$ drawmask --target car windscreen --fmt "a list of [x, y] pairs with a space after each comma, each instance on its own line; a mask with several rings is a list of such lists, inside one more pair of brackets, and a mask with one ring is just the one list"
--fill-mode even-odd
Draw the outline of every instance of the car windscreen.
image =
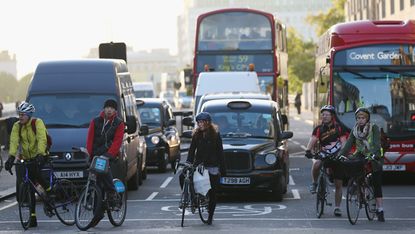
[[139, 112], [142, 123], [148, 125], [150, 128], [159, 127], [163, 124], [162, 123], [161, 112], [160, 107], [154, 107], [138, 106], [138, 112]]

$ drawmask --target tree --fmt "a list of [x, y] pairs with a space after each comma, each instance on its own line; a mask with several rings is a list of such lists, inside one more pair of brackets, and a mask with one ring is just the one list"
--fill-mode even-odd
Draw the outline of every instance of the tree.
[[315, 55], [315, 44], [311, 41], [305, 41], [298, 35], [294, 29], [289, 28], [288, 33], [288, 58], [289, 56], [288, 65], [288, 71], [290, 79], [290, 93], [300, 92], [302, 87], [302, 83], [311, 81], [313, 77], [314, 71]]
[[17, 86], [14, 98], [18, 101], [25, 100], [27, 93], [28, 88], [30, 84], [33, 73], [31, 73], [24, 76], [24, 77], [20, 79], [17, 85]]
[[0, 85], [0, 101], [4, 103], [7, 102], [12, 102], [14, 101], [15, 93], [16, 93], [17, 81], [15, 77], [9, 73], [1, 72], [0, 75], [0, 83], [3, 85]]
[[307, 17], [307, 21], [312, 25], [316, 25], [317, 29], [316, 28], [317, 35], [321, 35], [326, 31], [333, 25], [345, 21], [344, 5], [345, 5], [346, 0], [332, 0], [333, 4], [333, 6], [329, 9], [327, 13], [321, 13], [317, 15], [310, 15]]

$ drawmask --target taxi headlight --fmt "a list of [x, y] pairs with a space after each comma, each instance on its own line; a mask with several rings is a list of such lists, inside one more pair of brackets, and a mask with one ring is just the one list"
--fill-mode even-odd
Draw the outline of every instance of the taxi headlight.
[[275, 154], [267, 154], [265, 157], [265, 162], [270, 165], [275, 164], [277, 160], [277, 158]]
[[156, 145], [160, 142], [160, 138], [157, 136], [152, 136], [151, 138], [151, 142], [155, 145]]

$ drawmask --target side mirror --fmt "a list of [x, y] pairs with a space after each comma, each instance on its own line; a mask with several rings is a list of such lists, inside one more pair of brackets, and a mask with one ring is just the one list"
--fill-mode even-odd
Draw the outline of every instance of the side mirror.
[[130, 116], [132, 115], [126, 117], [126, 119], [127, 132], [128, 134], [132, 134], [136, 132], [137, 130], [137, 118], [134, 116]]
[[182, 136], [182, 137], [187, 138], [192, 138], [192, 130], [186, 130], [188, 131], [183, 131]]
[[283, 133], [282, 131], [281, 138], [281, 139], [286, 140], [284, 139], [289, 139], [293, 137], [293, 132], [289, 131], [284, 131]]
[[168, 126], [172, 126], [176, 125], [176, 120], [174, 119], [169, 119], [167, 124]]
[[194, 122], [192, 117], [188, 116], [186, 118], [185, 116], [182, 120], [182, 124], [186, 126], [192, 126], [192, 127], [194, 126]]
[[284, 125], [288, 125], [288, 119], [287, 115], [283, 114], [281, 116], [282, 124]]
[[148, 135], [149, 133], [149, 127], [146, 125], [142, 125], [140, 128], [140, 135]]

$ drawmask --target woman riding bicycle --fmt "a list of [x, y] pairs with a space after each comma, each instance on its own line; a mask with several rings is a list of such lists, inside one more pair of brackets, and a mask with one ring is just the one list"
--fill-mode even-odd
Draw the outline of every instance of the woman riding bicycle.
[[372, 181], [374, 188], [374, 193], [376, 200], [376, 204], [378, 221], [383, 222], [385, 221], [383, 207], [382, 190], [381, 186], [382, 182], [383, 158], [381, 151], [380, 131], [378, 126], [375, 124], [370, 122], [370, 115], [369, 111], [365, 108], [358, 108], [355, 112], [356, 123], [346, 143], [339, 153], [339, 155], [345, 155], [349, 152], [353, 145], [357, 147], [352, 157], [373, 158], [370, 162], [372, 170]]
[[[311, 149], [314, 149], [317, 143], [321, 144], [320, 145], [320, 150], [326, 152], [330, 154], [335, 154], [339, 151], [341, 147], [346, 141], [346, 137], [345, 133], [342, 128], [335, 120], [335, 108], [330, 105], [325, 105], [320, 109], [322, 124], [317, 126], [312, 132], [312, 136], [307, 146], [306, 153], [306, 158], [312, 158], [313, 156]], [[342, 192], [343, 174], [340, 170], [336, 168], [336, 165], [329, 165], [333, 170], [333, 174], [335, 185], [335, 203], [334, 216], [341, 216], [341, 211], [340, 207], [342, 196]], [[310, 192], [315, 194], [317, 185], [317, 180], [322, 163], [321, 160], [313, 159], [312, 171], [312, 183], [310, 186]]]
[[[208, 224], [212, 224], [216, 203], [216, 190], [219, 184], [220, 175], [224, 176], [225, 170], [222, 141], [217, 126], [213, 124], [210, 114], [206, 112], [201, 112], [196, 116], [197, 128], [194, 130], [188, 154], [187, 163], [196, 165], [203, 164], [204, 166], [209, 172], [211, 187], [208, 193], [209, 198], [208, 213], [209, 211]], [[181, 187], [183, 184], [184, 176], [182, 174], [180, 178]]]
[[[36, 132], [33, 131], [32, 124], [32, 116], [35, 111], [34, 105], [26, 102], [22, 102], [17, 109], [19, 116], [19, 121], [14, 123], [10, 137], [9, 158], [5, 164], [5, 168], [7, 171], [11, 171], [15, 157], [19, 159], [23, 159], [26, 161], [31, 161], [35, 162], [27, 165], [28, 172], [30, 180], [38, 182], [48, 193], [51, 190], [48, 184], [43, 179], [40, 171], [46, 161], [47, 151], [47, 146], [46, 127], [41, 119], [37, 118], [35, 122]], [[35, 191], [31, 190], [30, 212], [31, 214], [29, 222], [29, 227], [37, 227], [36, 209], [35, 206], [36, 204], [34, 192]], [[19, 187], [23, 180], [25, 173], [25, 169], [23, 165], [16, 165], [16, 194], [19, 194]], [[50, 206], [45, 208], [50, 209]], [[20, 149], [20, 155], [19, 152], [19, 147]], [[19, 201], [18, 196], [17, 199]]]

